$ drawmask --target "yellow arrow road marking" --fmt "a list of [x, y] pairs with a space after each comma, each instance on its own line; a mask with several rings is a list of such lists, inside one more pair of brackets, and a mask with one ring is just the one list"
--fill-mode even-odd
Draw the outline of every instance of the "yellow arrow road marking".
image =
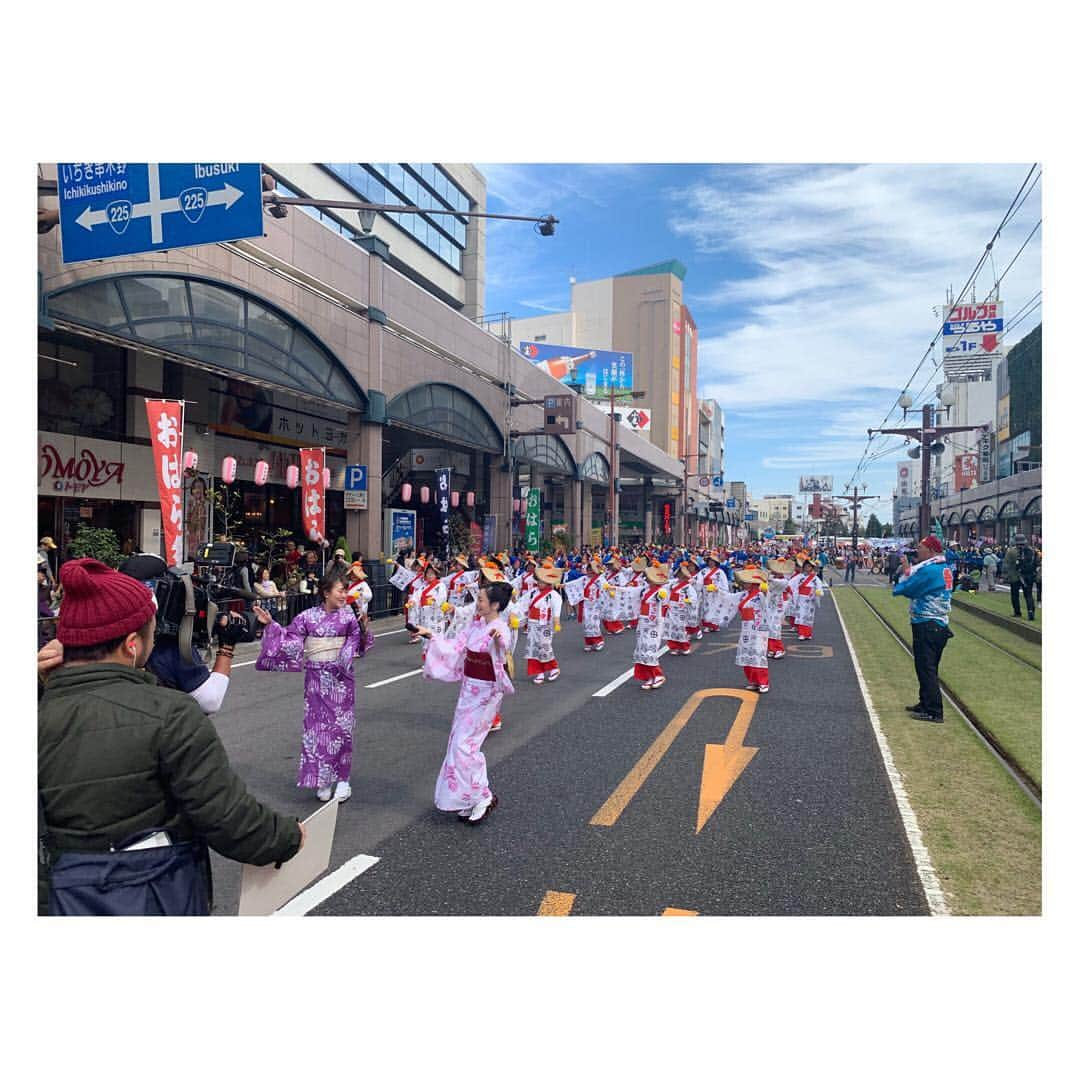
[[547, 891], [537, 912], [537, 916], [568, 916], [570, 912], [576, 897], [576, 893], [571, 893], [552, 891]]
[[718, 746], [707, 746], [699, 802], [697, 833], [708, 819], [757, 750], [742, 745], [759, 698], [758, 692], [726, 688], [710, 688], [693, 693], [590, 821], [591, 825], [610, 826], [614, 824], [702, 702], [708, 697], [733, 697], [742, 702], [725, 743]]

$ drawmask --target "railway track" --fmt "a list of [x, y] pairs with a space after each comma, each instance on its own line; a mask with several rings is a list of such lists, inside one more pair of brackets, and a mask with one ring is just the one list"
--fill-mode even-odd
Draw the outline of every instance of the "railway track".
[[[939, 680], [943, 697], [952, 704], [972, 731], [1032, 802], [1041, 810], [1041, 787], [1011, 756], [998, 742], [993, 733], [978, 718], [975, 714], [948, 686], [944, 680]], [[856, 594], [909, 657], [913, 655], [908, 645], [861, 592], [858, 586], [851, 586], [851, 591]], [[1041, 672], [1041, 669], [1004, 649], [999, 650]], [[1000, 647], [976, 634], [982, 640], [996, 648]]]
[[1019, 662], [1042, 673], [1041, 665], [1036, 664], [1005, 647], [989, 639], [972, 627], [967, 611], [954, 606], [953, 611], [954, 620], [959, 612], [963, 612], [964, 618], [956, 621], [964, 628], [966, 633], [970, 633], [984, 643], [1004, 653]]

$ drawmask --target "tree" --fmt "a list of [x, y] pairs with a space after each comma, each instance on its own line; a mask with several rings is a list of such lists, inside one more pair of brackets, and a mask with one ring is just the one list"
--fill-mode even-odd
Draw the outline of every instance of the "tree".
[[864, 534], [866, 537], [881, 538], [882, 534], [882, 525], [875, 513], [871, 513], [867, 521]]
[[69, 550], [72, 558], [93, 558], [113, 568], [117, 567], [121, 560], [120, 546], [115, 532], [110, 529], [81, 525], [71, 543]]
[[796, 522], [789, 517], [784, 524], [783, 531], [784, 535], [789, 535], [798, 534], [799, 528]]

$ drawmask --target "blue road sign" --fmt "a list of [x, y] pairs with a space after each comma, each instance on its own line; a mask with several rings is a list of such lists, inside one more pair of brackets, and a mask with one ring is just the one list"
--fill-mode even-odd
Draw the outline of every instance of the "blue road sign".
[[734, 498], [728, 498], [726, 501], [726, 508], [737, 508], [737, 500]]
[[772, 528], [764, 530], [763, 537], [770, 540], [775, 538], [776, 534]]
[[347, 465], [345, 475], [345, 491], [367, 491], [367, 466], [363, 465]]
[[62, 261], [68, 263], [263, 235], [261, 166], [257, 164], [211, 163], [60, 163], [58, 174]]

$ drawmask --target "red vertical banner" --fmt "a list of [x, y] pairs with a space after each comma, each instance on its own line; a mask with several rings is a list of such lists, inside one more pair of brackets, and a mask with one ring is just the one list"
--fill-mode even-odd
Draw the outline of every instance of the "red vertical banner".
[[300, 450], [301, 468], [301, 481], [302, 515], [304, 534], [310, 540], [318, 542], [322, 540], [325, 532], [325, 494], [323, 484], [323, 471], [325, 467], [325, 448], [312, 448]]
[[168, 566], [178, 566], [183, 560], [183, 494], [181, 465], [183, 450], [183, 427], [184, 403], [180, 401], [146, 399], [148, 424], [160, 502], [165, 556]]

